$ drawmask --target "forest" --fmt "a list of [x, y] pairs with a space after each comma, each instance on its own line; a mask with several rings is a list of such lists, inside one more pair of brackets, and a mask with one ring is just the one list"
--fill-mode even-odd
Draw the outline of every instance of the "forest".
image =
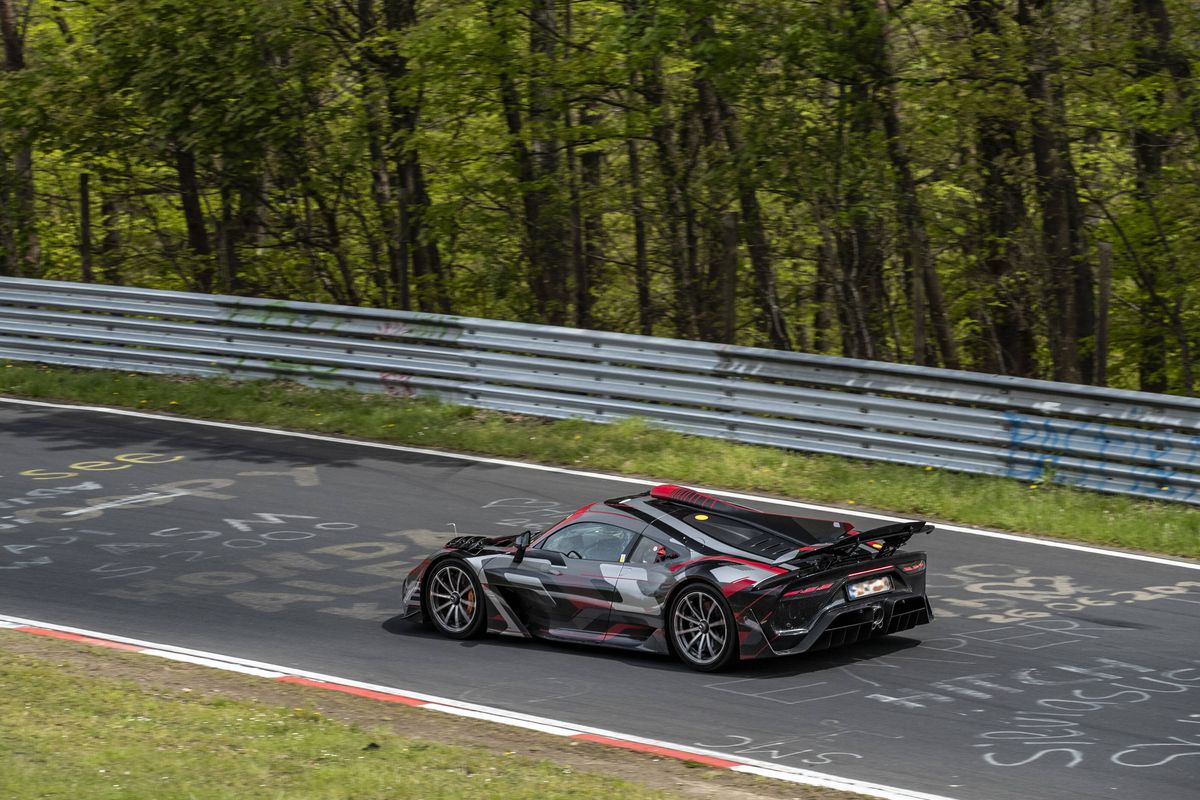
[[0, 0], [0, 274], [406, 309], [714, 341], [1172, 393], [1195, 394], [1200, 308], [1200, 4], [1192, 0]]

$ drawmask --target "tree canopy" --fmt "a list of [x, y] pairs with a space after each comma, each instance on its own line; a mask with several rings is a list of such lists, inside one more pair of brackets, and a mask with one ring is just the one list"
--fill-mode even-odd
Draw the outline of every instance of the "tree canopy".
[[730, 342], [1158, 391], [1195, 394], [1200, 314], [1200, 5], [1173, 0], [440, 0], [0, 0], [0, 274], [371, 305]]

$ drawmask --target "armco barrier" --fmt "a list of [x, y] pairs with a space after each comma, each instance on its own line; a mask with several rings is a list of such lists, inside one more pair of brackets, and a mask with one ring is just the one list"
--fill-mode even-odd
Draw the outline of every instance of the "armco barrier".
[[772, 350], [422, 313], [0, 277], [0, 359], [149, 372], [289, 379], [320, 386], [339, 386], [403, 396], [432, 395], [454, 403], [549, 417], [574, 417], [603, 422], [635, 416], [681, 432], [808, 451], [931, 466], [1200, 504], [1200, 399]]

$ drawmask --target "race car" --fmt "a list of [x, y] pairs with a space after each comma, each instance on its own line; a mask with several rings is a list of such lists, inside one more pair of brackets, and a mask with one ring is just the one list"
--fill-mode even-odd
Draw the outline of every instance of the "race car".
[[715, 671], [741, 660], [816, 651], [911, 629], [933, 619], [925, 590], [926, 554], [899, 549], [913, 536], [933, 529], [923, 521], [902, 522], [859, 532], [852, 523], [763, 512], [676, 485], [660, 485], [640, 494], [587, 504], [543, 532], [496, 537], [458, 536], [410, 571], [403, 588], [404, 617], [429, 623], [448, 638], [464, 639], [489, 633], [586, 643], [675, 656], [695, 670]]

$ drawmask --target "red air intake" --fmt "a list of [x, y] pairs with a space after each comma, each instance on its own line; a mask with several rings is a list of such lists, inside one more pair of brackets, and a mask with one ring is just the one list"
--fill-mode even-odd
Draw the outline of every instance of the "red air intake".
[[650, 491], [650, 496], [657, 499], [670, 501], [694, 507], [711, 510], [724, 508], [734, 510], [755, 511], [746, 507], [733, 504], [688, 488], [676, 485], [661, 485], [653, 487]]

